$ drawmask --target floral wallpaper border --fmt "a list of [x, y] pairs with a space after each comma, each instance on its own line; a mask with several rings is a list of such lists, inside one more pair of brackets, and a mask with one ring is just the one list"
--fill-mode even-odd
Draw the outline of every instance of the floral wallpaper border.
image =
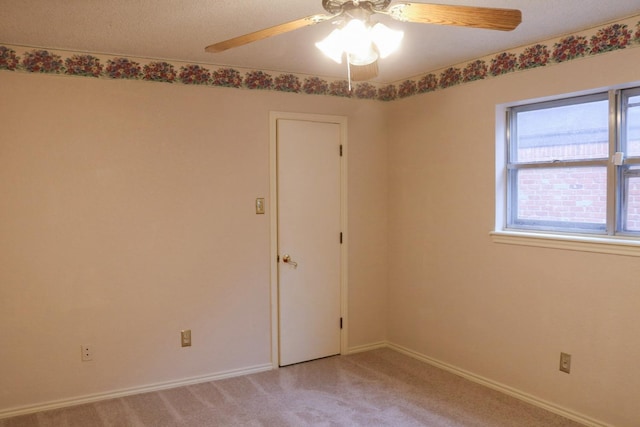
[[313, 76], [229, 67], [220, 67], [160, 60], [141, 60], [132, 58], [30, 48], [0, 44], [0, 70], [41, 73], [111, 79], [122, 79], [255, 90], [269, 90], [314, 95], [324, 95], [368, 100], [391, 101], [443, 89], [478, 80], [498, 77], [510, 73], [548, 66], [590, 56], [632, 47], [640, 46], [640, 15], [578, 33], [499, 53], [389, 84], [382, 84], [367, 82], [353, 84], [350, 91], [347, 80], [336, 80]]

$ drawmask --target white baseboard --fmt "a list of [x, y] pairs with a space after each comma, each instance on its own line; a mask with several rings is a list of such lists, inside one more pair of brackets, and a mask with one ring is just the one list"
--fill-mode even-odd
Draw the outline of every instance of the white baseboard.
[[348, 348], [346, 354], [352, 354], [357, 353], [374, 350], [376, 349], [389, 347], [389, 346], [388, 342], [384, 341], [379, 341], [381, 342], [374, 343], [358, 346]]
[[55, 409], [89, 403], [132, 395], [163, 390], [178, 387], [228, 378], [266, 371], [273, 369], [273, 367], [271, 363], [239, 369], [226, 371], [212, 374], [153, 384], [108, 392], [104, 393], [100, 393], [53, 401], [37, 404], [0, 410], [0, 419], [18, 416], [42, 411]]
[[590, 427], [614, 427], [609, 424], [596, 420], [568, 409], [536, 397], [516, 389], [464, 370], [424, 355], [399, 345], [389, 342], [387, 347], [436, 367], [452, 373], [479, 384], [513, 397], [546, 410]]

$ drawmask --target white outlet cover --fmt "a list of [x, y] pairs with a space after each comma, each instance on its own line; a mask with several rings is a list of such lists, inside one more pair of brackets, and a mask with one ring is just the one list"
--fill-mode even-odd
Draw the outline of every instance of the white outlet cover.
[[84, 361], [89, 361], [93, 360], [93, 347], [90, 345], [81, 345], [81, 360]]

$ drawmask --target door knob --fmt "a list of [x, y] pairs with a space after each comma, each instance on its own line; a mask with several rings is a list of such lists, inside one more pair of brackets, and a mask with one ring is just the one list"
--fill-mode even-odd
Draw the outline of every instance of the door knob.
[[291, 265], [295, 268], [297, 268], [297, 262], [293, 261], [290, 256], [291, 255], [285, 254], [283, 256], [283, 262]]

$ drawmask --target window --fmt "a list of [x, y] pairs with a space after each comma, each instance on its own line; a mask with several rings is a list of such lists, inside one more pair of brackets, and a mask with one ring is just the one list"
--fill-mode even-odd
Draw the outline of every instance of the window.
[[621, 231], [640, 234], [640, 88], [623, 93], [622, 100], [621, 129], [621, 150], [626, 156], [625, 165], [620, 168], [620, 217]]
[[506, 196], [504, 219], [504, 230], [552, 234], [572, 234], [631, 239], [640, 238], [640, 88], [630, 89], [511, 107], [507, 111]]

